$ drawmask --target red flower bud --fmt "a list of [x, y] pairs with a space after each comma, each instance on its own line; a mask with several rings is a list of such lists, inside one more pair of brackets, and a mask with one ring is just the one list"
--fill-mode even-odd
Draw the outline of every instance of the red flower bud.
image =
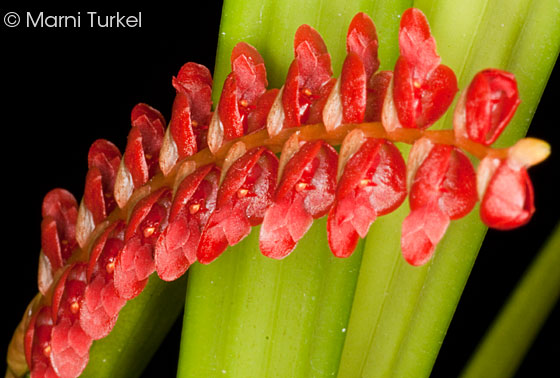
[[516, 81], [513, 74], [497, 69], [486, 69], [477, 74], [459, 100], [454, 116], [454, 127], [456, 135], [486, 145], [494, 143], [513, 116], [520, 102]]

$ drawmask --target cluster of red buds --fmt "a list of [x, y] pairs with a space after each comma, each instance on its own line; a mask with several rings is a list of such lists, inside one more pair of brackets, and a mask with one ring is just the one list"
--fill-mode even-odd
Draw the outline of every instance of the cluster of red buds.
[[[446, 112], [458, 91], [455, 73], [441, 62], [425, 16], [417, 9], [409, 9], [402, 15], [399, 36], [400, 55], [393, 71], [379, 71], [377, 31], [371, 19], [361, 12], [354, 17], [347, 33], [347, 55], [339, 78], [333, 78], [330, 56], [320, 35], [306, 24], [295, 33], [295, 56], [282, 89], [268, 89], [265, 63], [255, 48], [241, 41], [231, 52], [231, 72], [225, 81], [219, 102], [212, 113], [211, 89], [213, 80], [207, 67], [187, 62], [171, 82], [176, 91], [169, 127], [160, 112], [143, 103], [132, 109], [132, 125], [124, 155], [110, 141], [96, 140], [89, 150], [84, 195], [79, 207], [71, 193], [59, 188], [48, 193], [43, 201], [42, 246], [38, 279], [40, 293], [31, 304], [21, 326], [25, 358], [32, 377], [77, 377], [86, 366], [91, 342], [109, 335], [124, 304], [141, 293], [153, 272], [167, 282], [181, 277], [195, 260], [206, 265], [247, 236], [253, 226], [261, 225], [259, 246], [264, 255], [277, 259], [287, 257], [317, 218], [327, 216], [328, 243], [335, 256], [348, 257], [377, 217], [395, 211], [408, 196], [411, 211], [402, 224], [401, 240], [403, 257], [413, 266], [427, 263], [451, 221], [467, 215], [479, 199], [481, 220], [490, 227], [508, 229], [525, 224], [533, 215], [533, 189], [526, 169], [547, 157], [550, 147], [540, 140], [524, 139], [508, 149], [490, 148], [512, 117], [520, 101], [514, 75], [492, 68], [478, 73], [459, 97], [454, 114], [454, 130], [425, 130]], [[393, 142], [413, 144], [407, 163]], [[481, 160], [476, 171], [471, 158]]]

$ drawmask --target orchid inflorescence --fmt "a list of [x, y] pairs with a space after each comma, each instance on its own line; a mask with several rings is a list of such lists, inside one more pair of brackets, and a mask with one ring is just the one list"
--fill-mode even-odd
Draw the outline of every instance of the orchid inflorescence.
[[[95, 140], [89, 151], [84, 196], [79, 206], [72, 194], [60, 188], [47, 193], [43, 203], [42, 242], [38, 279], [39, 295], [32, 301], [15, 337], [23, 338], [23, 351], [31, 377], [77, 377], [86, 366], [91, 342], [109, 335], [125, 302], [140, 295], [153, 271], [166, 282], [180, 278], [196, 260], [206, 265], [247, 236], [253, 226], [261, 225], [259, 243], [263, 255], [281, 260], [291, 252], [315, 219], [327, 215], [328, 244], [336, 257], [349, 257], [376, 218], [396, 210], [408, 196], [411, 211], [402, 224], [401, 245], [404, 258], [412, 265], [426, 264], [451, 221], [466, 216], [480, 199], [480, 217], [488, 227], [510, 229], [527, 223], [534, 212], [533, 189], [526, 168], [543, 160], [550, 151], [547, 143], [527, 137], [508, 149], [490, 148], [513, 116], [520, 101], [514, 75], [497, 69], [487, 69], [477, 74], [458, 99], [454, 114], [453, 130], [426, 130], [448, 110], [458, 90], [454, 72], [442, 63], [425, 17], [418, 9], [409, 9], [402, 15], [399, 36], [400, 55], [393, 71], [379, 71], [377, 30], [369, 16], [359, 12], [350, 24], [347, 36], [347, 55], [339, 78], [333, 78], [330, 57], [321, 36], [307, 24], [295, 31], [294, 57], [282, 89], [268, 89], [265, 63], [256, 49], [243, 41], [234, 47], [231, 57], [232, 71], [225, 80], [219, 102], [212, 113], [212, 76], [206, 67], [193, 63], [185, 64], [171, 82], [176, 91], [169, 128], [159, 111], [143, 103], [134, 107], [131, 114], [132, 125], [124, 155], [109, 140]], [[407, 163], [394, 142], [412, 143]], [[476, 170], [470, 160], [475, 158], [481, 160]]]

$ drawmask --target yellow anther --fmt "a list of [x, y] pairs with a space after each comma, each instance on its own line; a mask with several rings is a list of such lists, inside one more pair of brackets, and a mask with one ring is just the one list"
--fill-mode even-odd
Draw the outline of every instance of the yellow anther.
[[418, 81], [414, 81], [413, 84], [414, 87], [419, 89], [420, 87], [421, 89], [421, 85]]
[[238, 198], [242, 198], [245, 197], [248, 193], [248, 189], [239, 189], [237, 193]]
[[150, 160], [152, 157], [152, 155], [150, 154], [146, 154], [145, 157], [146, 160]]
[[73, 301], [70, 306], [70, 310], [72, 313], [73, 314], [77, 314], [80, 309], [80, 305], [77, 301]]
[[303, 182], [302, 182], [295, 184], [295, 188], [297, 192], [301, 192], [301, 191], [305, 190], [308, 184]]
[[42, 350], [44, 356], [48, 358], [49, 358], [51, 352], [51, 348], [50, 344], [48, 344], [43, 348], [43, 352]]
[[194, 120], [193, 119], [191, 123], [193, 127], [197, 127], [198, 126], [198, 122]]
[[143, 230], [143, 234], [145, 238], [148, 238], [153, 235], [156, 229], [154, 228], [156, 227], [150, 226], [152, 227], [147, 227]]
[[111, 261], [106, 264], [106, 272], [109, 274], [113, 273], [115, 268], [115, 262], [113, 261]]
[[247, 107], [249, 104], [247, 100], [244, 99], [240, 101], [240, 105], [244, 107]]
[[195, 204], [190, 205], [189, 210], [190, 214], [193, 215], [197, 213], [200, 209], [201, 205], [197, 203]]
[[312, 91], [310, 89], [306, 88], [302, 91], [306, 96], [310, 96], [312, 95]]
[[370, 184], [370, 180], [368, 179], [361, 179], [359, 183], [359, 187], [363, 188], [364, 187]]

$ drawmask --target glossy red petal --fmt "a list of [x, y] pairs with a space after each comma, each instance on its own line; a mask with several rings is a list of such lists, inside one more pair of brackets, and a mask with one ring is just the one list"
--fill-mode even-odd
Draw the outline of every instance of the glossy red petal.
[[518, 168], [513, 167], [506, 161], [502, 161], [489, 182], [481, 202], [480, 213], [481, 219], [487, 226], [498, 229], [506, 230], [518, 227], [527, 223], [530, 219], [535, 211], [533, 186], [525, 168], [524, 167]]
[[404, 12], [401, 21], [399, 35], [400, 56], [395, 66], [393, 88], [394, 102], [400, 123], [403, 127], [424, 129], [428, 127], [443, 115], [451, 103], [457, 90], [457, 83], [456, 78], [452, 70], [440, 64], [441, 58], [437, 55], [435, 41], [430, 32], [426, 17], [420, 10], [412, 8]]
[[364, 65], [365, 69], [366, 79], [369, 79], [378, 68], [380, 63], [378, 57], [378, 40], [375, 26], [371, 18], [366, 13], [357, 13], [354, 17], [350, 24], [347, 35], [347, 51], [357, 54]]
[[499, 136], [513, 116], [520, 102], [519, 95], [515, 78], [513, 74], [503, 71], [495, 69], [488, 69], [480, 72], [474, 77], [467, 90], [465, 102], [466, 129], [469, 139], [487, 145], [492, 144]]
[[73, 250], [77, 247], [76, 235], [75, 233], [77, 217], [77, 204], [73, 195], [69, 192], [63, 189], [53, 189], [45, 196], [42, 206], [42, 215], [44, 219], [42, 226], [42, 245], [43, 251], [50, 261], [55, 270], [59, 268], [71, 255]]
[[436, 51], [436, 42], [431, 33], [428, 22], [424, 14], [419, 9], [411, 8], [404, 12], [401, 18], [399, 33], [399, 39], [400, 55], [405, 58], [414, 68], [414, 79], [416, 80], [424, 78], [439, 65], [441, 60]]
[[129, 223], [125, 232], [124, 240], [125, 244], [116, 258], [114, 276], [114, 284], [118, 293], [122, 298], [131, 299], [137, 296], [146, 285], [149, 275], [155, 271], [154, 248], [157, 240], [161, 233], [168, 225], [169, 210], [171, 206], [171, 190], [164, 187], [139, 201], [130, 217]]
[[[130, 217], [125, 234], [125, 243], [134, 236], [139, 236], [144, 239], [151, 239], [154, 243], [158, 236], [153, 233], [158, 232], [166, 226], [168, 214], [171, 204], [171, 189], [163, 187], [158, 190], [141, 199], [136, 205]], [[154, 227], [153, 231], [150, 227]]]
[[92, 339], [81, 329], [79, 317], [86, 285], [86, 264], [80, 263], [71, 266], [64, 281], [63, 288], [63, 292], [58, 306], [54, 308], [54, 301], [52, 310], [57, 312], [57, 316], [52, 331], [50, 361], [55, 372], [61, 377], [76, 377], [82, 372], [86, 365], [89, 357], [88, 354]]
[[254, 104], [259, 97], [264, 93], [268, 85], [264, 60], [254, 47], [244, 42], [240, 42], [233, 48], [231, 58], [232, 72], [234, 73], [237, 85], [237, 96], [241, 101], [245, 100], [249, 106]]
[[202, 233], [197, 251], [197, 259], [200, 263], [207, 264], [213, 261], [226, 249], [228, 245], [234, 245], [238, 243], [250, 233], [251, 226], [242, 208], [238, 206], [234, 206], [234, 201], [230, 202], [214, 211], [210, 217]]
[[434, 252], [436, 246], [444, 235], [449, 223], [450, 219], [439, 207], [436, 203], [431, 202], [422, 207], [414, 209], [405, 219], [402, 224], [401, 247], [403, 256], [408, 263], [414, 266], [419, 266], [424, 264], [429, 261]]
[[[101, 173], [97, 166], [89, 169], [86, 175], [86, 181], [84, 191], [84, 197], [83, 197], [85, 205], [91, 213], [93, 217], [94, 224], [98, 224], [104, 220], [109, 212], [116, 206], [116, 202], [113, 200], [111, 205], [112, 209], [110, 211], [106, 205], [106, 201], [105, 192], [103, 186], [103, 178]], [[111, 197], [112, 198], [112, 192], [109, 192]]]
[[218, 192], [217, 203], [217, 208], [221, 208], [231, 201], [239, 202], [250, 222], [252, 226], [260, 224], [264, 216], [264, 212], [271, 201], [276, 184], [276, 178], [278, 166], [278, 160], [272, 152], [264, 147], [257, 147], [250, 150], [234, 162], [228, 170]]
[[105, 197], [105, 212], [108, 214], [115, 208], [116, 204], [112, 196], [117, 172], [122, 157], [118, 148], [112, 143], [103, 139], [97, 139], [92, 145], [89, 150], [88, 157], [88, 169], [97, 169], [101, 175], [101, 179], [104, 197]]
[[146, 183], [148, 179], [154, 176], [158, 170], [158, 162], [159, 154], [163, 141], [165, 120], [158, 111], [144, 104], [137, 104], [131, 112], [132, 128], [129, 134], [127, 144], [123, 158], [125, 165], [132, 176], [135, 188]]
[[259, 225], [263, 220], [265, 211], [270, 205], [276, 184], [278, 165], [278, 160], [272, 152], [263, 147], [258, 147], [248, 151], [234, 162], [226, 172], [225, 177], [218, 191], [216, 209], [211, 215], [203, 230], [197, 252], [197, 259], [202, 263], [206, 264], [212, 261], [222, 253], [228, 245], [235, 245], [250, 233], [251, 226]]
[[[118, 294], [121, 298], [129, 300], [134, 298], [141, 293], [147, 283], [148, 275], [146, 272], [151, 272], [155, 271], [155, 266], [152, 255], [152, 248], [141, 243], [139, 235], [130, 239], [125, 245], [119, 254], [115, 263], [114, 280], [114, 284]], [[137, 271], [140, 265], [143, 274]]]
[[25, 336], [25, 344], [24, 344], [27, 363], [33, 377], [41, 377], [41, 373], [52, 370], [49, 359], [51, 350], [51, 335], [53, 324], [51, 307], [47, 306], [43, 306], [35, 310], [34, 314], [30, 320]]
[[169, 128], [177, 147], [179, 158], [183, 158], [191, 155], [205, 147], [201, 137], [205, 130], [204, 128], [209, 122], [211, 114], [211, 108], [212, 102], [211, 98], [212, 78], [210, 72], [205, 66], [190, 62], [182, 66], [176, 78], [173, 78], [172, 83], [176, 91]]
[[89, 359], [89, 350], [92, 340], [80, 327], [78, 322], [74, 322], [67, 318], [63, 318], [58, 324], [53, 327], [51, 343], [52, 349], [50, 356], [50, 360], [53, 368], [60, 378], [74, 378], [79, 376], [85, 368]]
[[127, 145], [123, 157], [124, 164], [130, 174], [131, 175], [134, 187], [137, 188], [145, 184], [149, 180], [150, 176], [149, 168], [143, 146], [142, 134], [139, 128], [132, 128], [128, 136]]
[[[307, 25], [301, 25], [296, 32], [294, 44], [295, 58], [289, 68], [282, 96], [282, 105], [285, 117], [284, 122], [284, 127], [295, 127], [310, 122], [318, 122], [322, 114], [323, 107], [336, 80], [331, 80], [332, 74], [330, 56], [320, 35], [316, 30]], [[311, 110], [317, 102], [316, 109]], [[327, 84], [329, 90], [325, 90]]]
[[437, 203], [440, 209], [452, 219], [457, 219], [462, 217], [472, 210], [477, 200], [476, 185], [476, 176], [472, 165], [467, 157], [460, 151], [452, 146], [435, 144], [416, 171], [410, 192], [410, 205], [412, 210], [427, 206], [428, 203]]
[[303, 203], [305, 198], [303, 194], [298, 193], [293, 196], [286, 196], [271, 205], [266, 212], [260, 232], [259, 241], [259, 246], [261, 251], [265, 256], [277, 259], [282, 259], [291, 253], [295, 247], [297, 243], [311, 227], [314, 218], [306, 211]]
[[265, 93], [267, 84], [266, 73], [263, 59], [254, 47], [246, 43], [242, 42], [234, 47], [231, 58], [232, 66], [232, 72], [225, 80], [218, 107], [219, 118], [222, 123], [224, 136], [225, 140], [231, 140], [239, 137], [247, 133], [248, 127], [248, 116], [255, 108], [257, 100]]
[[182, 181], [177, 190], [170, 212], [170, 221], [168, 226], [159, 237], [155, 247], [154, 257], [158, 274], [163, 280], [171, 281], [180, 277], [196, 259], [196, 253], [200, 238], [202, 229], [215, 208], [218, 188], [218, 183], [220, 171], [216, 166], [210, 165], [200, 168]]
[[84, 299], [80, 311], [80, 324], [82, 328], [88, 335], [94, 339], [99, 339], [105, 337], [112, 329], [117, 319], [118, 313], [127, 301], [119, 296], [114, 286], [113, 275], [115, 267], [116, 259], [123, 246], [124, 230], [124, 221], [113, 223], [97, 240], [92, 249], [87, 272], [88, 282], [84, 294]]
[[338, 184], [335, 203], [329, 214], [327, 230], [329, 237], [329, 243], [334, 254], [339, 257], [347, 257], [353, 252], [358, 240], [358, 236], [365, 237], [371, 225], [378, 215], [383, 215], [392, 211], [402, 204], [406, 196], [406, 167], [404, 161], [397, 148], [390, 142], [380, 139], [367, 138], [345, 164], [344, 169]]
[[[105, 277], [98, 275], [87, 286], [84, 294], [84, 298], [80, 312], [80, 326], [86, 334], [94, 340], [101, 339], [109, 334], [117, 320], [117, 314], [110, 316], [105, 309], [102, 302], [103, 292], [107, 283]], [[119, 297], [113, 287], [114, 294], [124, 306], [126, 300]]]
[[430, 126], [444, 114], [452, 102], [457, 90], [457, 83], [456, 78], [452, 70], [445, 66], [439, 65], [426, 76], [422, 78], [415, 78], [415, 73], [416, 67], [406, 58], [402, 56], [397, 60], [395, 68], [394, 75], [393, 96], [399, 120], [403, 127], [424, 129]]
[[367, 75], [363, 61], [356, 53], [350, 52], [347, 56], [343, 64], [340, 79], [341, 84], [340, 91], [343, 114], [342, 123], [360, 123], [364, 120], [366, 109], [367, 87]]
[[144, 103], [140, 103], [135, 105], [131, 112], [131, 123], [133, 127], [138, 126], [142, 124], [149, 124], [153, 125], [154, 129], [160, 131], [162, 135], [166, 123], [164, 118], [160, 112], [154, 108]]
[[348, 193], [345, 197], [335, 201], [328, 215], [327, 224], [327, 231], [329, 246], [331, 250], [336, 257], [349, 257], [354, 251], [360, 237], [365, 237], [371, 224], [376, 220], [377, 213], [363, 190], [357, 193], [353, 192]]
[[156, 243], [154, 255], [156, 270], [160, 278], [165, 281], [172, 281], [182, 276], [192, 263], [196, 262], [196, 253], [200, 238], [200, 229], [196, 221], [182, 217], [170, 223], [168, 227], [161, 234]]
[[236, 92], [237, 85], [235, 75], [231, 73], [224, 82], [217, 111], [221, 122], [223, 126], [224, 138], [226, 140], [232, 140], [245, 134], [244, 124], [248, 113], [239, 107], [239, 99]]
[[278, 187], [273, 204], [266, 211], [260, 235], [260, 250], [266, 256], [278, 259], [286, 257], [295, 247], [297, 243], [310, 228], [313, 218], [319, 218], [327, 213], [333, 201], [336, 182], [337, 153], [331, 146], [322, 141], [306, 142], [298, 151], [293, 154], [284, 168], [281, 181]]

